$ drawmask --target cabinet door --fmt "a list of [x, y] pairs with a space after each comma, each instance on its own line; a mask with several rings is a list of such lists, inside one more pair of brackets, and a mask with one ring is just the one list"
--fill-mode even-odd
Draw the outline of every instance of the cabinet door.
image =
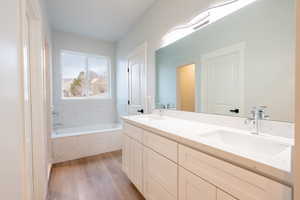
[[217, 194], [217, 200], [238, 200], [234, 198], [228, 194], [218, 189]]
[[177, 193], [178, 189], [177, 178], [177, 173], [178, 169], [176, 164], [164, 157], [144, 146], [144, 195], [147, 200], [177, 200]]
[[141, 193], [143, 193], [143, 145], [136, 141], [132, 139], [131, 140], [130, 144], [131, 142], [130, 157], [131, 157], [130, 162], [130, 178], [132, 182]]
[[127, 176], [129, 179], [130, 175], [130, 163], [131, 157], [130, 159], [131, 144], [131, 140], [127, 135], [123, 134], [123, 138], [122, 151], [122, 168], [124, 172]]
[[205, 181], [180, 167], [179, 172], [179, 200], [216, 200], [217, 198], [217, 188], [214, 186]]

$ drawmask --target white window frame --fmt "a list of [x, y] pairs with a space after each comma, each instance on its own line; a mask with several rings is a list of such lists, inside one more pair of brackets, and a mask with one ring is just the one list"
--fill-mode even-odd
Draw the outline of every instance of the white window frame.
[[[60, 87], [61, 99], [64, 100], [79, 100], [98, 99], [112, 99], [112, 87], [111, 79], [112, 81], [111, 68], [111, 61], [110, 57], [101, 55], [92, 54], [80, 52], [72, 51], [62, 49], [64, 50], [60, 50], [59, 56], [60, 62]], [[89, 72], [88, 67], [88, 58], [92, 57], [93, 58], [97, 58], [106, 59], [108, 64], [108, 90], [107, 95], [99, 96], [94, 96], [74, 97], [64, 97], [63, 88], [63, 67], [62, 56], [60, 56], [64, 53], [82, 56], [86, 57], [86, 70], [87, 74]], [[87, 89], [86, 87], [85, 90]]]

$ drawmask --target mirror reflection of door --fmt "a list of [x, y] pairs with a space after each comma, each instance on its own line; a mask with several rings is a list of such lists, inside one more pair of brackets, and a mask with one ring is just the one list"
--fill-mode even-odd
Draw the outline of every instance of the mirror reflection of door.
[[208, 113], [236, 116], [242, 116], [243, 112], [243, 107], [244, 89], [243, 87], [244, 83], [243, 76], [244, 78], [243, 69], [244, 45], [245, 44], [241, 43], [212, 52], [203, 56], [202, 61], [202, 111]]
[[195, 112], [195, 67], [194, 63], [189, 65], [185, 65], [177, 68], [177, 107], [176, 105], [177, 110], [192, 112]]

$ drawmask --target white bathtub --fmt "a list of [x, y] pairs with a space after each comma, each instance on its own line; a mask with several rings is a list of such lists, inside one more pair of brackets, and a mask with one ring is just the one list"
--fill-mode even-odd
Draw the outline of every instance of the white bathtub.
[[122, 124], [100, 124], [89, 126], [69, 128], [58, 129], [53, 132], [52, 139], [52, 143], [53, 163], [62, 162], [99, 154], [113, 151], [120, 150], [122, 146]]
[[54, 130], [52, 137], [55, 138], [61, 137], [74, 136], [88, 134], [93, 134], [98, 133], [115, 131], [120, 130], [122, 129], [122, 125], [119, 123], [112, 123], [110, 124], [98, 124], [86, 126], [78, 127], [66, 128], [58, 129]]

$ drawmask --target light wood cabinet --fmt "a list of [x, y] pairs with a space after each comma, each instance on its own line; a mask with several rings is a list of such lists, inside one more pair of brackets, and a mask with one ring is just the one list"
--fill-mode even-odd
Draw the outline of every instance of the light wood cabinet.
[[180, 167], [179, 168], [179, 200], [216, 200], [217, 198], [217, 188], [211, 184], [207, 182], [195, 175]]
[[122, 157], [123, 161], [122, 162], [122, 166], [123, 170], [128, 177], [131, 181], [142, 194], [143, 192], [143, 145], [135, 140], [131, 138], [126, 135], [123, 135], [123, 153]]
[[178, 159], [178, 145], [177, 143], [166, 138], [162, 137], [150, 132], [146, 131], [144, 131], [143, 138], [143, 144], [169, 159], [177, 163]]
[[143, 132], [144, 130], [140, 128], [134, 126], [127, 123], [125, 123], [124, 126], [123, 130], [124, 134], [125, 134], [139, 142], [142, 143], [143, 137]]
[[147, 200], [177, 200], [177, 187], [178, 189], [177, 180], [177, 172], [178, 168], [176, 164], [159, 154], [144, 146], [144, 195]]
[[131, 179], [133, 183], [142, 194], [143, 192], [143, 146], [142, 144], [135, 141], [136, 140], [131, 140], [131, 150], [130, 154], [132, 155], [131, 158], [131, 165], [130, 169]]
[[218, 189], [217, 192], [217, 200], [238, 200], [234, 198], [228, 194]]
[[242, 168], [186, 146], [169, 139], [134, 126], [125, 123], [123, 138], [123, 161], [122, 166], [123, 170], [131, 181], [147, 200], [291, 200], [292, 189], [287, 186], [253, 172]]
[[130, 154], [131, 145], [131, 141], [130, 137], [126, 136], [128, 135], [123, 134], [123, 138], [122, 151], [122, 168], [125, 174], [129, 177], [130, 175], [130, 169], [129, 171], [130, 167], [130, 163], [131, 157], [130, 159], [131, 153]]
[[272, 180], [242, 168], [229, 163], [183, 145], [179, 145], [179, 165], [190, 171], [203, 179], [208, 181], [224, 191], [232, 195], [238, 199], [243, 200], [292, 200], [291, 193], [292, 195], [291, 188]]

